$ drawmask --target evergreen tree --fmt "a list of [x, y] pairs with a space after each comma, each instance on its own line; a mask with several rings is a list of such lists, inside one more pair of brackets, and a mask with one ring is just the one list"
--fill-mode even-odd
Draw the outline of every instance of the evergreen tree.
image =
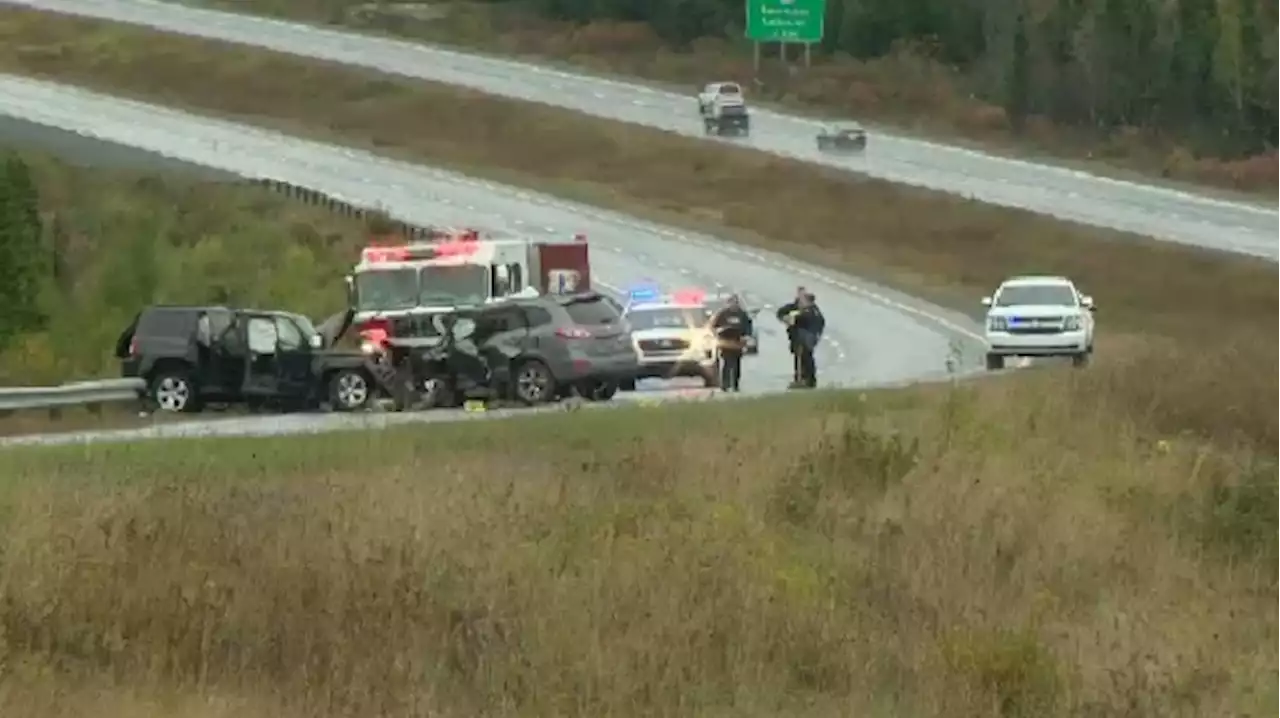
[[16, 155], [11, 155], [5, 159], [0, 172], [0, 348], [4, 347], [18, 335], [41, 328], [45, 319], [40, 307], [40, 294], [47, 266], [43, 244], [38, 192], [28, 164]]

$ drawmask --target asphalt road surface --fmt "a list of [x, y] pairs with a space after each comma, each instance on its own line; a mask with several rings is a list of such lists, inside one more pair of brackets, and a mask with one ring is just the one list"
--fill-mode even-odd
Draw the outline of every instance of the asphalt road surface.
[[[871, 137], [868, 151], [861, 157], [834, 157], [817, 152], [814, 139], [819, 121], [762, 109], [754, 112], [751, 138], [736, 141], [773, 153], [912, 185], [967, 196], [984, 202], [1026, 209], [1083, 223], [1120, 229], [1162, 239], [1278, 260], [1278, 211], [1272, 207], [1226, 201], [1175, 189], [1100, 177], [1076, 170], [1003, 158], [971, 150], [877, 132]], [[581, 112], [702, 137], [693, 89], [685, 96], [643, 85], [570, 73], [561, 70], [399, 41], [244, 15], [188, 7], [151, 0], [0, 0], [0, 3], [137, 24], [170, 32], [253, 45], [294, 54], [469, 87], [491, 94], [558, 105]]]
[[[823, 384], [857, 387], [901, 384], [975, 372], [982, 362], [977, 324], [971, 319], [854, 278], [836, 274], [777, 255], [535, 193], [260, 129], [31, 79], [0, 75], [0, 115], [23, 120], [0, 125], [29, 129], [31, 122], [48, 128], [39, 146], [85, 155], [90, 142], [117, 159], [122, 146], [162, 158], [148, 161], [194, 165], [246, 177], [269, 178], [310, 187], [355, 204], [383, 207], [400, 219], [425, 224], [477, 225], [540, 237], [585, 232], [592, 244], [593, 274], [616, 293], [652, 281], [670, 290], [691, 287], [740, 291], [750, 306], [772, 307], [791, 298], [798, 283], [815, 290], [829, 322], [819, 359]], [[238, 418], [96, 435], [103, 438], [187, 435], [287, 433], [410, 421], [436, 421], [459, 417], [460, 412], [426, 412], [390, 418], [336, 415]], [[761, 318], [761, 353], [744, 363], [744, 396], [782, 390], [791, 377], [791, 361], [780, 328], [765, 311]], [[704, 398], [710, 393], [695, 383], [645, 382], [639, 392], [620, 394], [622, 401]]]

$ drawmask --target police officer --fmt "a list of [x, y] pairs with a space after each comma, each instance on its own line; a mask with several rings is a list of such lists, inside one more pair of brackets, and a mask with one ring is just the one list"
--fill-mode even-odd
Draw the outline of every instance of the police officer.
[[780, 308], [777, 313], [778, 318], [786, 324], [790, 347], [795, 359], [792, 388], [814, 388], [817, 382], [816, 371], [815, 350], [825, 329], [825, 319], [817, 305], [813, 294], [801, 287], [797, 291], [797, 299]]
[[717, 338], [720, 361], [720, 385], [723, 391], [740, 392], [741, 364], [745, 349], [745, 338], [751, 334], [752, 322], [749, 313], [744, 310], [737, 295], [731, 295], [728, 300], [727, 305], [716, 313], [711, 322], [711, 326]]

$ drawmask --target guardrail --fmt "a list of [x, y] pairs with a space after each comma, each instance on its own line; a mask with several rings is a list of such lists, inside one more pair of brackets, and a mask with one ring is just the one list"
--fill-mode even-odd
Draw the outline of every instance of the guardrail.
[[316, 190], [269, 178], [257, 178], [249, 180], [249, 184], [267, 189], [285, 196], [295, 201], [312, 206], [320, 207], [338, 215], [365, 220], [379, 218], [389, 227], [390, 233], [401, 235], [409, 239], [428, 239], [434, 230], [430, 227], [424, 227], [393, 218], [385, 209], [357, 205]]
[[145, 388], [145, 381], [136, 378], [85, 381], [45, 387], [0, 387], [0, 416], [23, 410], [47, 410], [56, 415], [65, 407], [82, 406], [94, 413], [100, 412], [103, 404], [116, 402], [139, 401], [140, 394]]

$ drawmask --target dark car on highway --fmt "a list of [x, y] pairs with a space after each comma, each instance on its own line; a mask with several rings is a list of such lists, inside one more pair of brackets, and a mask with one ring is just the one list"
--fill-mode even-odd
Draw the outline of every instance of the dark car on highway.
[[210, 402], [307, 409], [327, 404], [336, 411], [353, 411], [367, 407], [382, 385], [363, 353], [331, 349], [329, 342], [304, 315], [275, 310], [235, 309], [222, 306], [151, 306], [141, 311], [119, 337], [115, 350], [124, 377], [137, 377], [146, 380], [146, 398], [159, 410], [170, 412], [196, 412]]

